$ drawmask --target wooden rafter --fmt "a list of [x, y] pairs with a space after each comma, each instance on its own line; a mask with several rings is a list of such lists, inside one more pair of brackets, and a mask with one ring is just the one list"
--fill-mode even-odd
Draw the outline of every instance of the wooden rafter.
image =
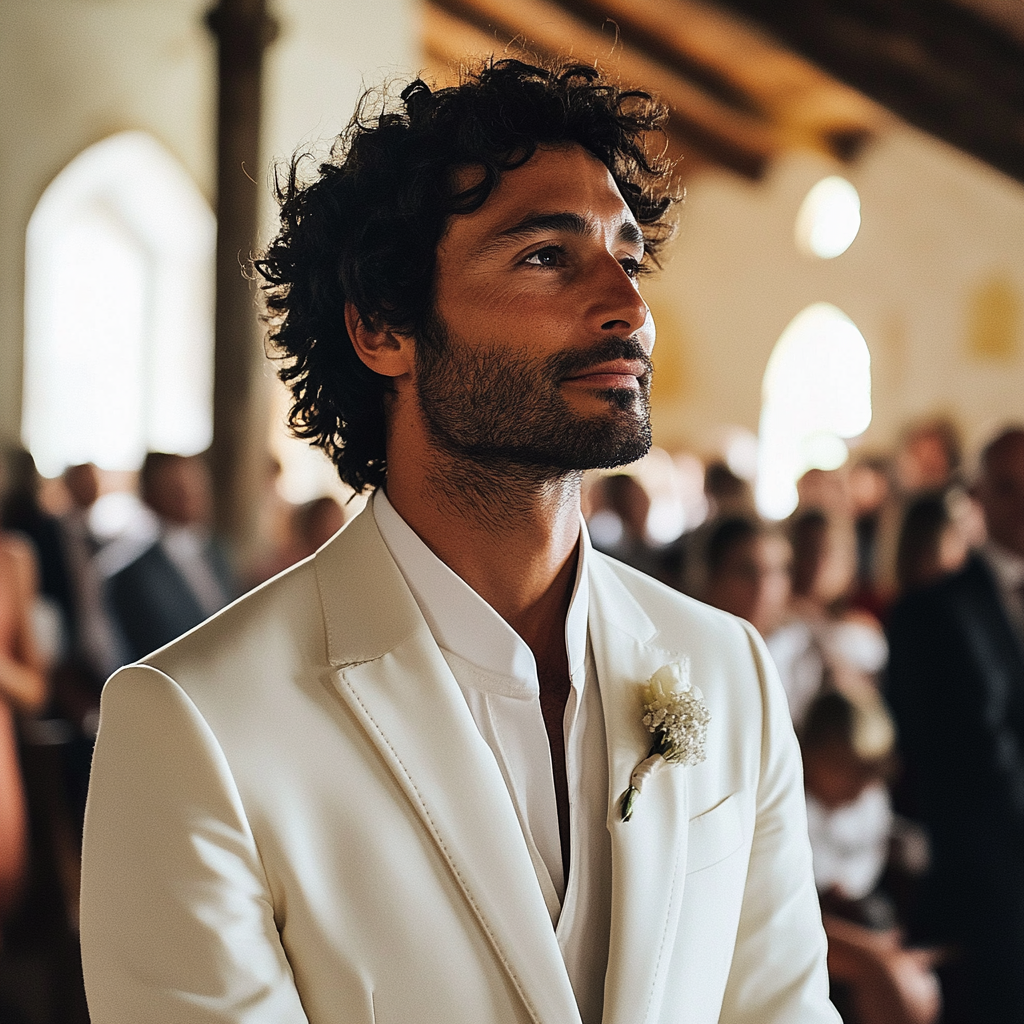
[[[469, 51], [456, 42], [468, 35], [488, 50], [549, 57], [570, 55], [618, 74], [625, 83], [656, 91], [672, 108], [669, 136], [675, 148], [753, 178], [759, 176], [776, 153], [793, 147], [810, 148], [849, 161], [886, 122], [886, 109], [1024, 181], [1024, 15], [1008, 14], [992, 0], [567, 0], [425, 0], [427, 49], [443, 61], [457, 61]], [[995, 3], [1002, 17], [985, 17]]]
[[763, 33], [699, 0], [519, 0], [513, 5], [500, 0], [425, 0], [424, 32], [428, 54], [441, 64], [458, 63], [468, 54], [505, 52], [519, 56], [572, 57], [618, 75], [623, 83], [655, 92], [671, 109], [668, 131], [672, 151], [691, 157], [682, 166], [690, 169], [706, 163], [721, 165], [753, 179], [760, 176], [776, 153], [795, 146], [819, 150], [840, 159], [851, 159], [884, 119], [881, 110], [871, 102], [768, 39]]
[[756, 113], [772, 125], [783, 145], [822, 149], [844, 160], [854, 155], [884, 117], [878, 107], [859, 92], [839, 82], [750, 25], [699, 0], [660, 0], [638, 4], [635, 0], [555, 0], [561, 6], [592, 25], [613, 19], [623, 38], [681, 76], [690, 78], [729, 104]]
[[646, 54], [619, 41], [614, 33], [591, 27], [547, 0], [519, 0], [512, 6], [497, 0], [435, 0], [427, 5], [428, 47], [436, 51], [451, 48], [430, 29], [441, 27], [440, 13], [472, 27], [500, 50], [510, 43], [519, 49], [547, 57], [568, 56], [586, 63], [597, 64], [619, 77], [624, 84], [643, 87], [655, 93], [670, 106], [669, 134], [683, 150], [696, 151], [707, 160], [756, 179], [779, 149], [779, 142], [769, 124], [761, 118], [729, 106], [689, 80], [676, 75]]
[[756, 21], [783, 42], [912, 123], [1024, 181], [1024, 45], [1014, 35], [963, 6], [944, 0], [787, 0], [717, 0], [720, 5]]
[[[424, 6], [422, 21], [429, 76], [438, 84], [454, 84], [458, 79], [460, 69], [468, 62], [491, 56], [516, 58], [527, 61], [536, 56], [536, 52], [528, 50], [515, 39], [508, 41], [493, 31], [487, 33], [431, 3]], [[701, 168], [708, 166], [711, 161], [684, 140], [680, 139], [678, 133], [670, 131], [666, 136], [669, 156], [682, 175], [691, 175]]]

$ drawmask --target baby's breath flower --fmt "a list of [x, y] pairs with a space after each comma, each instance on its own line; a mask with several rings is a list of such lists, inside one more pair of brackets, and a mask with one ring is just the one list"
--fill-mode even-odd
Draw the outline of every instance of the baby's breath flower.
[[646, 778], [665, 764], [697, 765], [705, 760], [705, 745], [707, 726], [711, 717], [701, 691], [689, 682], [689, 660], [685, 660], [661, 667], [641, 688], [643, 711], [642, 722], [654, 738], [648, 757], [637, 766], [632, 775], [630, 785], [622, 799], [622, 821], [630, 820], [635, 802]]

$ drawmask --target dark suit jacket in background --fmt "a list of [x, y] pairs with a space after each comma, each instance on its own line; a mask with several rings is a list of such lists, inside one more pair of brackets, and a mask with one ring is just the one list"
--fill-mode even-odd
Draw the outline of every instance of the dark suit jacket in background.
[[978, 1024], [1024, 1023], [1024, 644], [1005, 614], [994, 579], [984, 561], [975, 555], [963, 570], [933, 586], [907, 596], [894, 608], [889, 627], [888, 695], [898, 727], [900, 743], [922, 817], [931, 834], [933, 864], [923, 912], [927, 939], [956, 943], [964, 953], [964, 974]]
[[[158, 540], [132, 562], [109, 578], [106, 584], [106, 600], [124, 646], [123, 655], [129, 661], [139, 660], [191, 629], [207, 618], [210, 613], [204, 609], [184, 577], [168, 556]], [[211, 544], [207, 551], [208, 563], [228, 599], [237, 595], [226, 561], [215, 545]]]

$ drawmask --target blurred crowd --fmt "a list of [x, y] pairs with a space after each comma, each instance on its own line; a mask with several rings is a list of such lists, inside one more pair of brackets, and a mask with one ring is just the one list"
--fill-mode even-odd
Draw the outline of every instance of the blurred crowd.
[[653, 543], [648, 526], [658, 490], [639, 472], [595, 479], [588, 498], [596, 545], [680, 590], [750, 621], [761, 634], [779, 672], [803, 755], [809, 834], [826, 931], [834, 1000], [847, 1024], [989, 1024], [1024, 1021], [1024, 428], [1006, 428], [968, 466], [954, 425], [941, 419], [909, 426], [895, 451], [853, 458], [838, 471], [810, 470], [798, 483], [799, 505], [786, 522], [766, 522], [757, 515], [750, 485], [720, 463], [705, 471], [706, 518], [670, 543]]
[[0, 462], [0, 1024], [87, 1024], [77, 938], [77, 910], [81, 828], [103, 681], [119, 666], [144, 656], [195, 626], [243, 592], [314, 551], [345, 523], [344, 508], [331, 496], [292, 506], [279, 498], [273, 487], [279, 467], [268, 466], [266, 506], [260, 522], [265, 539], [257, 563], [238, 569], [212, 530], [211, 476], [203, 457], [150, 452], [137, 475], [105, 472], [90, 464], [70, 466], [58, 480], [41, 479], [28, 452], [17, 450]]
[[[657, 451], [629, 470], [586, 479], [585, 509], [595, 546], [682, 591], [752, 622], [777, 666], [803, 753], [810, 842], [826, 931], [834, 999], [847, 1024], [990, 1024], [1024, 1017], [1024, 431], [1006, 429], [968, 466], [954, 425], [934, 419], [908, 427], [894, 451], [853, 457], [838, 471], [811, 470], [798, 482], [799, 505], [788, 521], [770, 523], [758, 517], [750, 484], [723, 462]], [[239, 594], [313, 552], [345, 523], [346, 511], [332, 496], [290, 506], [273, 491], [277, 467], [269, 466], [262, 552], [254, 565], [238, 569], [211, 530], [211, 481], [203, 458], [151, 452], [136, 479], [73, 465], [57, 480], [41, 480], [27, 452], [13, 452], [0, 477], [0, 1024], [76, 1024], [87, 1021], [76, 947], [79, 840], [101, 685], [110, 672], [174, 639]]]

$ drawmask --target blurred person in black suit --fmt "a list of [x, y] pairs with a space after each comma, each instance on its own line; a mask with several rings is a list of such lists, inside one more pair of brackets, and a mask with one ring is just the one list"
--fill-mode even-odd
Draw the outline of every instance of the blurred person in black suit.
[[960, 571], [930, 587], [908, 594], [892, 612], [889, 634], [891, 650], [888, 691], [919, 810], [931, 834], [933, 863], [921, 926], [930, 940], [951, 943], [959, 957], [951, 967], [948, 1020], [974, 1024], [1020, 1024], [1024, 1019], [1024, 427], [1002, 432], [982, 453], [980, 477], [974, 492], [983, 510], [989, 538]]
[[227, 604], [237, 594], [227, 562], [210, 533], [211, 500], [209, 474], [203, 457], [150, 452], [145, 459], [139, 478], [141, 498], [155, 515], [145, 543], [133, 538], [134, 549], [128, 558], [112, 544], [103, 554], [107, 603], [123, 643], [122, 658], [134, 662], [186, 632]]

